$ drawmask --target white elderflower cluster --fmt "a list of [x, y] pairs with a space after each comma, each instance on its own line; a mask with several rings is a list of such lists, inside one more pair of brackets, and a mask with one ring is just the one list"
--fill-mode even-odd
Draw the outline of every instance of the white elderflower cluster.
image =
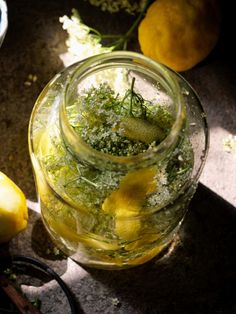
[[61, 55], [60, 56], [65, 66], [69, 66], [71, 64], [84, 59], [91, 56], [112, 51], [114, 47], [103, 47], [101, 43], [101, 37], [93, 32], [92, 32], [91, 28], [86, 25], [82, 22], [80, 17], [77, 11], [73, 8], [71, 19], [67, 16], [60, 17], [59, 20], [63, 25], [63, 29], [67, 31], [68, 35], [68, 39], [66, 40], [66, 44], [68, 49], [67, 52]]
[[120, 11], [123, 10], [127, 12], [127, 13], [134, 14], [142, 11], [147, 1], [148, 0], [136, 0], [138, 1], [132, 0], [87, 0], [91, 3], [90, 4], [101, 8], [102, 11], [107, 11], [111, 13], [115, 13]]

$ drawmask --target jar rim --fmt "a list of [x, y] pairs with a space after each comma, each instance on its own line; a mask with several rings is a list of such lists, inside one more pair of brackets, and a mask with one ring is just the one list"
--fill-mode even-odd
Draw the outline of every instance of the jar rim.
[[[95, 166], [99, 164], [106, 165], [114, 165], [122, 167], [140, 165], [146, 166], [152, 162], [155, 157], [155, 162], [162, 159], [178, 140], [179, 134], [185, 126], [186, 118], [185, 105], [179, 84], [173, 75], [172, 76], [173, 71], [161, 64], [137, 52], [123, 51], [114, 51], [105, 53], [87, 58], [83, 61], [78, 62], [78, 66], [69, 78], [65, 86], [62, 104], [60, 108], [60, 124], [64, 140], [66, 145], [75, 156], [81, 159], [81, 155], [83, 155], [86, 161], [89, 156]], [[88, 71], [88, 69], [92, 71], [96, 66], [108, 62], [115, 63], [125, 59], [136, 63], [138, 67], [151, 70], [153, 74], [161, 74], [168, 83], [171, 89], [176, 113], [175, 120], [168, 135], [155, 147], [151, 149], [136, 155], [126, 156], [118, 156], [102, 152], [95, 149], [85, 142], [73, 128], [68, 121], [66, 110], [67, 99], [71, 86], [78, 76], [82, 75]]]

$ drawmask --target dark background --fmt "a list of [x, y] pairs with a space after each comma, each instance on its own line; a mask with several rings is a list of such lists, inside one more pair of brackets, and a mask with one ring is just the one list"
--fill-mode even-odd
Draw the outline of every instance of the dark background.
[[[216, 170], [214, 179], [203, 177], [210, 181], [208, 188], [200, 183], [176, 242], [176, 248], [168, 258], [152, 261], [143, 266], [121, 272], [86, 269], [87, 275], [79, 282], [67, 281], [73, 291], [82, 311], [87, 314], [100, 313], [120, 313], [195, 314], [236, 314], [236, 259], [235, 255], [236, 223], [236, 208], [222, 198], [224, 190], [220, 196], [211, 191], [215, 179], [221, 180], [221, 172]], [[29, 200], [36, 200], [36, 196], [31, 165], [28, 152], [27, 131], [30, 114], [37, 97], [46, 84], [63, 66], [58, 55], [66, 50], [65, 43], [66, 35], [57, 18], [64, 15], [70, 16], [72, 8], [77, 8], [86, 24], [98, 29], [103, 33], [124, 33], [133, 22], [134, 17], [121, 13], [112, 15], [90, 6], [88, 2], [76, 0], [41, 0], [37, 1], [17, 0], [8, 0], [9, 24], [8, 32], [0, 51], [0, 169], [12, 178], [21, 188]], [[194, 87], [201, 97], [208, 116], [209, 125], [211, 130], [218, 126], [236, 135], [236, 88], [234, 35], [235, 27], [235, 15], [231, 1], [222, 1], [222, 29], [220, 38], [215, 48], [207, 58], [193, 69], [182, 74]], [[35, 213], [30, 212], [29, 228], [12, 242], [10, 246], [11, 252], [32, 255], [47, 262], [61, 274], [66, 271], [66, 258], [56, 259], [46, 254], [46, 249], [52, 245], [46, 234], [40, 219]], [[30, 86], [24, 84], [29, 74], [37, 74], [37, 81]], [[140, 51], [135, 37], [130, 43], [129, 49]], [[61, 313], [69, 313], [68, 308], [60, 306]], [[57, 302], [53, 298], [57, 294], [56, 290], [51, 299], [52, 304]], [[50, 306], [48, 305], [47, 313], [54, 313]], [[235, 183], [235, 178], [229, 176], [229, 180]], [[214, 164], [214, 158], [210, 158], [210, 162]], [[8, 250], [3, 246], [0, 250]], [[0, 306], [3, 301], [0, 297]]]

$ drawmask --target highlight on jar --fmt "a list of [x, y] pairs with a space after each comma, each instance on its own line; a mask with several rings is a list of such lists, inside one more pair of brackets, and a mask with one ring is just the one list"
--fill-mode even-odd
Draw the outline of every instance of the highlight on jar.
[[121, 269], [143, 264], [159, 254], [172, 242], [182, 223], [190, 201], [195, 192], [199, 178], [205, 162], [208, 148], [208, 130], [205, 114], [198, 97], [192, 88], [181, 76], [162, 65], [138, 53], [123, 51], [116, 51], [95, 56], [70, 66], [54, 77], [44, 89], [36, 102], [31, 116], [29, 128], [29, 145], [43, 222], [52, 239], [61, 250], [73, 259], [84, 265], [106, 269]]
[[8, 13], [6, 1], [2, 0], [0, 0], [0, 48], [2, 44], [6, 34], [8, 26]]

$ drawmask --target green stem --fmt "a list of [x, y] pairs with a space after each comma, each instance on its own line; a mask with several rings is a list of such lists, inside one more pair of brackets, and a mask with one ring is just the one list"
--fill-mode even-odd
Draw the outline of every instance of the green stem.
[[89, 26], [89, 30], [94, 33], [94, 35], [98, 36], [100, 38], [104, 37], [103, 36], [99, 31], [94, 28], [90, 27]]
[[132, 111], [133, 103], [133, 97], [134, 93], [133, 89], [134, 89], [135, 78], [133, 76], [131, 84], [131, 88], [130, 93], [131, 91], [130, 102], [130, 115], [133, 115]]
[[137, 18], [126, 33], [116, 42], [118, 43], [114, 45], [114, 50], [119, 48], [122, 44], [123, 46], [123, 50], [126, 50], [127, 46], [127, 43], [133, 32], [138, 25], [142, 19], [148, 7], [152, 1], [153, 0], [147, 0], [145, 5], [141, 12], [140, 13]]
[[124, 35], [120, 34], [103, 34], [105, 35], [101, 34], [101, 38], [103, 39], [116, 38], [120, 38]]

